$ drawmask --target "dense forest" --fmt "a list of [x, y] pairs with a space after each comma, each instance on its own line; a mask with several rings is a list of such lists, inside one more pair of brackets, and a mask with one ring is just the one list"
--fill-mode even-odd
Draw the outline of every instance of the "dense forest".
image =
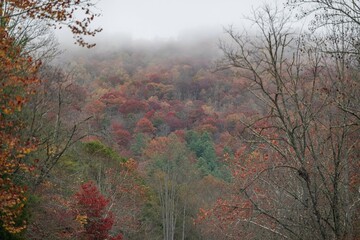
[[[240, 239], [353, 240], [360, 239], [360, 173], [359, 150], [360, 118], [360, 46], [360, 3], [348, 0], [289, 0], [285, 6], [264, 6], [255, 10], [249, 18], [253, 25], [251, 31], [238, 31], [230, 27], [226, 29], [226, 37], [219, 39], [201, 38], [190, 41], [133, 42], [98, 48], [88, 39], [102, 30], [90, 28], [92, 21], [98, 17], [91, 0], [25, 0], [0, 0], [0, 240], [37, 239], [82, 239], [86, 240], [157, 239], [171, 240], [176, 239]], [[71, 30], [78, 48], [60, 56], [52, 30], [63, 27]], [[296, 26], [309, 14], [308, 29], [297, 30]]]

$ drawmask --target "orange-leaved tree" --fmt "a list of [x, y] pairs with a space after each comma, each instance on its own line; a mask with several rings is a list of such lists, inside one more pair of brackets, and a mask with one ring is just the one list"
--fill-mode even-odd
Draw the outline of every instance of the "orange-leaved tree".
[[13, 180], [13, 175], [20, 170], [29, 170], [29, 166], [25, 165], [23, 162], [24, 157], [34, 149], [31, 139], [23, 140], [18, 132], [23, 127], [17, 118], [17, 113], [20, 112], [29, 95], [31, 94], [31, 86], [37, 82], [35, 74], [39, 65], [34, 63], [30, 57], [20, 57], [21, 48], [12, 45], [13, 39], [9, 38], [5, 30], [0, 28], [0, 128], [0, 222], [3, 228], [12, 233], [16, 233], [22, 230], [26, 226], [24, 222], [16, 222], [16, 219], [21, 215], [26, 199], [24, 195], [24, 188], [16, 184]]
[[[71, 31], [76, 41], [80, 46], [93, 47], [95, 44], [90, 44], [84, 40], [83, 36], [94, 36], [103, 29], [99, 28], [92, 29], [90, 26], [94, 19], [100, 15], [94, 11], [95, 4], [90, 0], [0, 0], [0, 23], [1, 27], [14, 31], [13, 27], [20, 30], [26, 26], [21, 26], [24, 22], [18, 20], [21, 19], [34, 19], [42, 21], [48, 26], [54, 28], [61, 28], [64, 26], [68, 27]], [[18, 24], [20, 21], [22, 24]]]
[[[19, 172], [27, 172], [32, 170], [32, 166], [24, 161], [29, 153], [35, 150], [34, 139], [24, 139], [21, 135], [21, 130], [25, 128], [19, 114], [31, 94], [38, 80], [36, 75], [41, 63], [33, 60], [25, 50], [30, 41], [34, 41], [36, 37], [27, 38], [19, 42], [15, 37], [18, 30], [26, 33], [27, 21], [35, 20], [51, 28], [66, 26], [70, 28], [78, 45], [89, 47], [95, 46], [86, 42], [82, 37], [88, 35], [93, 36], [102, 29], [91, 30], [90, 24], [98, 14], [92, 12], [93, 5], [90, 0], [81, 1], [77, 0], [57, 0], [53, 1], [47, 0], [0, 0], [0, 7], [0, 234], [15, 234], [21, 232], [26, 226], [26, 222], [21, 217], [26, 201], [26, 186], [17, 177]], [[77, 20], [74, 14], [83, 11], [83, 19]]]

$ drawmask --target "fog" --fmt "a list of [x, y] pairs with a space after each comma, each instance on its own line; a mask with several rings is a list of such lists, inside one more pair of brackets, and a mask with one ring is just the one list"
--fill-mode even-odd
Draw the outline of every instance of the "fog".
[[[245, 27], [249, 27], [249, 23], [245, 18], [250, 15], [252, 10], [257, 8], [265, 3], [269, 3], [273, 5], [277, 3], [280, 7], [286, 0], [280, 0], [276, 1], [272, 0], [265, 1], [261, 0], [100, 0], [97, 4], [98, 11], [103, 15], [94, 22], [93, 27], [102, 27], [103, 31], [89, 41], [97, 42], [99, 46], [118, 45], [135, 41], [154, 41], [158, 42], [195, 40], [210, 35], [211, 37], [218, 36], [223, 32], [223, 28], [232, 25], [239, 28]], [[62, 31], [56, 33], [62, 46], [67, 46], [74, 42], [69, 32]]]

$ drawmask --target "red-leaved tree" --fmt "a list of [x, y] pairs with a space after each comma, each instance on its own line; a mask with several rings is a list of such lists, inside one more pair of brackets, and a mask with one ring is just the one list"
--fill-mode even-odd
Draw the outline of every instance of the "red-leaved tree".
[[123, 239], [122, 233], [120, 233], [113, 237], [109, 235], [110, 230], [111, 230], [114, 223], [114, 217], [112, 212], [108, 211], [108, 206], [109, 200], [104, 197], [92, 181], [82, 184], [80, 191], [75, 194], [76, 204], [77, 202], [76, 215], [77, 213], [76, 220], [84, 226], [84, 230], [81, 234], [81, 239], [92, 240], [119, 240]]

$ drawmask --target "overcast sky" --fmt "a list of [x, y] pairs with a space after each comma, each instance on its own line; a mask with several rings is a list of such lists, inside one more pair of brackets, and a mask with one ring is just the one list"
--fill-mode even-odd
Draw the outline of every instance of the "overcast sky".
[[[219, 30], [231, 24], [242, 25], [244, 15], [248, 15], [252, 8], [256, 8], [265, 2], [275, 3], [275, 0], [99, 0], [98, 7], [101, 11], [103, 16], [98, 20], [96, 25], [103, 27], [103, 32], [101, 35], [105, 36], [115, 34], [123, 34], [127, 35], [133, 39], [175, 39], [186, 30], [205, 29], [215, 28]], [[278, 0], [279, 3], [284, 1]]]

